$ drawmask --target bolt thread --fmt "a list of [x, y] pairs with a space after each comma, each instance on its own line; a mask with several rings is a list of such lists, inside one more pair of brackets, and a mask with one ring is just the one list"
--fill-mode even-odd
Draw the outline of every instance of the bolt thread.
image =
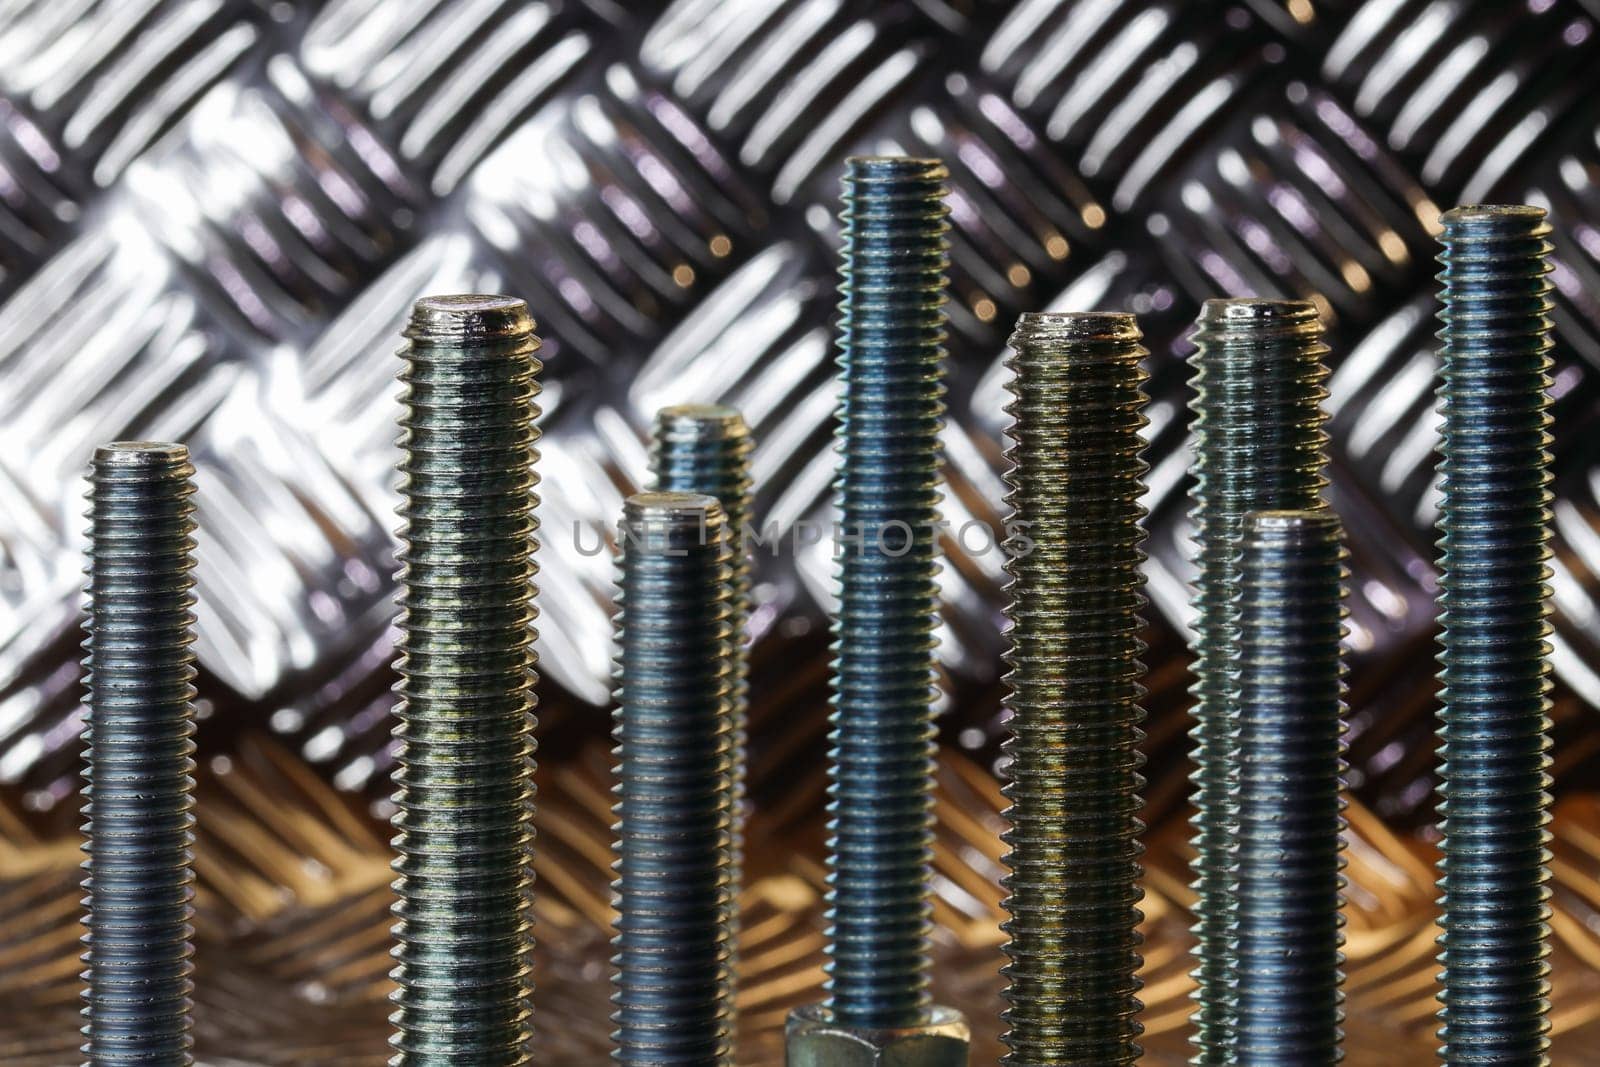
[[534, 542], [537, 339], [525, 303], [505, 296], [430, 297], [416, 303], [403, 350], [402, 537], [396, 736], [401, 743], [395, 775], [396, 923], [393, 1065], [522, 1064], [530, 1059], [532, 877], [531, 872]]
[[1232, 1047], [1235, 986], [1236, 872], [1232, 854], [1238, 831], [1237, 552], [1242, 521], [1248, 512], [1269, 509], [1310, 510], [1321, 506], [1324, 485], [1326, 351], [1315, 306], [1308, 301], [1208, 300], [1195, 329], [1193, 424], [1195, 451], [1192, 517], [1197, 545], [1194, 634], [1193, 821], [1196, 960], [1195, 1063], [1227, 1063]]
[[1130, 1065], [1139, 1058], [1140, 832], [1141, 651], [1143, 474], [1144, 349], [1132, 314], [1024, 314], [1011, 339], [1013, 376], [1007, 501], [1020, 531], [1008, 537], [1011, 705], [1007, 830], [1007, 957], [1006, 1065]]
[[1342, 878], [1343, 660], [1345, 555], [1339, 521], [1329, 508], [1316, 510], [1256, 512], [1247, 517], [1241, 543], [1239, 618], [1240, 779], [1239, 783], [1237, 1063], [1262, 1067], [1294, 1067], [1338, 1062], [1342, 1056]]
[[731, 660], [734, 618], [727, 519], [721, 505], [710, 496], [658, 491], [635, 495], [626, 502], [620, 538], [616, 727], [617, 905], [613, 985], [615, 1062], [644, 1066], [733, 1064], [731, 966], [733, 946], [731, 859], [734, 664]]
[[837, 565], [839, 608], [833, 627], [830, 835], [828, 1010], [839, 1025], [872, 1028], [921, 1025], [928, 1014], [934, 668], [940, 445], [943, 411], [944, 272], [949, 262], [943, 164], [934, 159], [851, 158], [844, 179], [840, 365], [843, 377], [837, 437], [841, 460], [835, 493], [844, 537]]
[[193, 606], [193, 468], [182, 444], [114, 443], [97, 449], [89, 473], [86, 672], [84, 848], [84, 1054], [88, 1066], [192, 1064], [192, 960], [194, 707]]
[[1441, 744], [1441, 1054], [1449, 1064], [1548, 1063], [1548, 982], [1549, 648], [1550, 413], [1549, 228], [1541, 209], [1520, 207], [1460, 207], [1443, 215], [1441, 443], [1440, 584], [1442, 690]]
[[743, 534], [753, 515], [751, 457], [754, 446], [748, 426], [737, 409], [719, 405], [682, 405], [662, 409], [655, 419], [650, 462], [656, 490], [701, 494], [715, 497], [723, 507], [730, 544], [732, 606], [732, 658], [734, 669], [731, 718], [734, 730], [731, 764], [733, 804], [731, 881], [735, 908], [742, 883], [743, 825], [747, 812], [746, 768], [747, 764], [749, 688], [748, 624], [752, 606], [752, 574]]

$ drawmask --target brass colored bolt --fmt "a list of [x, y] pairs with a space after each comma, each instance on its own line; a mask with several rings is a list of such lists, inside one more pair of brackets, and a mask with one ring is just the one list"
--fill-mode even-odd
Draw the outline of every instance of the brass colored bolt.
[[525, 302], [505, 296], [443, 296], [417, 301], [407, 333], [402, 449], [403, 537], [397, 737], [401, 742], [396, 778], [396, 962], [394, 1067], [499, 1067], [529, 1063], [531, 1033], [532, 781], [534, 573], [537, 339]]
[[1138, 1060], [1140, 844], [1141, 639], [1143, 507], [1144, 350], [1133, 315], [1107, 313], [1024, 314], [1013, 336], [1009, 495], [1018, 532], [1008, 541], [1011, 695], [1006, 843], [1008, 932], [1006, 1064], [1031, 1067], [1130, 1064]]

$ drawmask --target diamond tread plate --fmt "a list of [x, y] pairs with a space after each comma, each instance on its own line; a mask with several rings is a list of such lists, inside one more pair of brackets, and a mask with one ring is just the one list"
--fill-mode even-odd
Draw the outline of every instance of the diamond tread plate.
[[[76, 776], [82, 472], [93, 444], [125, 436], [178, 437], [192, 444], [199, 473], [200, 758], [235, 770], [207, 777], [201, 879], [213, 907], [201, 933], [203, 1039], [220, 1062], [354, 1064], [382, 1059], [384, 847], [369, 815], [382, 815], [388, 774], [398, 325], [420, 293], [504, 290], [528, 298], [545, 340], [541, 503], [542, 849], [543, 1040], [553, 1063], [600, 1057], [606, 820], [586, 798], [603, 790], [611, 568], [598, 540], [645, 471], [644, 433], [657, 406], [694, 400], [737, 404], [756, 431], [757, 512], [786, 536], [759, 556], [752, 837], [774, 853], [750, 893], [746, 1034], [754, 1056], [815, 983], [829, 550], [794, 533], [829, 520], [839, 160], [854, 151], [939, 154], [951, 166], [950, 377], [942, 650], [947, 685], [940, 906], [943, 995], [983, 1015], [996, 992], [998, 674], [1003, 573], [988, 541], [960, 527], [1001, 524], [1002, 347], [1018, 312], [1041, 307], [1138, 311], [1150, 356], [1150, 1047], [1182, 1057], [1183, 830], [1189, 330], [1200, 301], [1214, 295], [1310, 296], [1330, 327], [1333, 497], [1351, 534], [1351, 762], [1361, 844], [1352, 851], [1352, 1058], [1428, 1053], [1431, 970], [1426, 826], [1431, 810], [1434, 237], [1440, 210], [1462, 200], [1533, 201], [1552, 211], [1557, 339], [1554, 532], [1558, 1054], [1597, 1032], [1577, 992], [1600, 983], [1593, 799], [1600, 740], [1600, 452], [1587, 429], [1600, 414], [1600, 103], [1584, 90], [1600, 57], [1600, 0], [1218, 0], [888, 0], [684, 0], [657, 6], [598, 0], [0, 0], [0, 828], [0, 909], [60, 933], [4, 943], [51, 977], [0, 988], [6, 1062], [66, 1063], [49, 1011], [71, 1004], [74, 903], [57, 892]], [[297, 854], [323, 866], [314, 893], [289, 877]]]

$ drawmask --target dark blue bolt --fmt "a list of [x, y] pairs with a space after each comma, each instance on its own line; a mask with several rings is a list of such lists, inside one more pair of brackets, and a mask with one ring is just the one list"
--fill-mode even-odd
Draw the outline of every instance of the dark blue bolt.
[[1459, 207], [1443, 214], [1442, 294], [1440, 588], [1442, 636], [1441, 787], [1441, 1055], [1449, 1065], [1548, 1063], [1548, 946], [1549, 624], [1550, 436], [1549, 230], [1543, 210], [1528, 206]]
[[416, 302], [403, 349], [401, 609], [395, 813], [397, 882], [393, 1062], [397, 1067], [490, 1066], [529, 1063], [530, 1005], [533, 671], [536, 397], [539, 343], [525, 303], [505, 296], [443, 296]]
[[939, 517], [947, 242], [946, 167], [936, 160], [889, 157], [848, 159], [844, 181], [841, 326], [842, 395], [838, 411], [840, 464], [836, 487], [842, 535], [838, 550], [839, 605], [834, 623], [830, 828], [829, 994], [826, 1006], [834, 1023], [844, 1027], [887, 1028], [921, 1025], [928, 1017], [932, 772], [936, 581], [936, 523]]
[[751, 460], [754, 444], [748, 427], [739, 411], [726, 405], [690, 404], [663, 408], [655, 418], [649, 463], [656, 490], [704, 494], [716, 498], [722, 506], [730, 539], [732, 576], [734, 688], [732, 698], [734, 741], [731, 769], [734, 790], [733, 853], [732, 880], [735, 908], [742, 883], [742, 827], [746, 814], [746, 776], [748, 729], [748, 625], [751, 609], [751, 567], [745, 539], [753, 514]]
[[718, 501], [706, 495], [650, 491], [628, 498], [619, 532], [620, 546], [616, 724], [617, 908], [613, 985], [615, 1062], [643, 1067], [680, 1064], [732, 1066], [733, 1060], [732, 775], [735, 622], [727, 518]]
[[1345, 558], [1339, 521], [1329, 508], [1312, 511], [1264, 511], [1247, 516], [1242, 536], [1239, 578], [1239, 771], [1237, 1063], [1251, 1067], [1299, 1067], [1335, 1064], [1341, 1059], [1342, 984], [1342, 715]]
[[173, 1067], [192, 1063], [191, 983], [193, 868], [193, 578], [193, 473], [187, 448], [178, 444], [131, 442], [97, 448], [89, 473], [88, 591], [85, 745], [85, 963], [84, 1054], [89, 1067], [156, 1064]]
[[1237, 557], [1239, 532], [1247, 512], [1270, 509], [1308, 510], [1321, 506], [1324, 485], [1326, 351], [1315, 305], [1307, 301], [1234, 299], [1206, 301], [1193, 336], [1195, 477], [1192, 515], [1198, 549], [1194, 629], [1194, 846], [1197, 1009], [1194, 1016], [1197, 1064], [1223, 1064], [1232, 1056], [1236, 947], [1236, 876], [1233, 853], [1238, 831]]
[[1013, 337], [1009, 503], [1019, 531], [1007, 540], [1010, 606], [1008, 783], [1007, 923], [1006, 1064], [1035, 1066], [1133, 1064], [1139, 1057], [1140, 832], [1141, 640], [1143, 506], [1144, 347], [1133, 315], [1106, 313], [1023, 314]]

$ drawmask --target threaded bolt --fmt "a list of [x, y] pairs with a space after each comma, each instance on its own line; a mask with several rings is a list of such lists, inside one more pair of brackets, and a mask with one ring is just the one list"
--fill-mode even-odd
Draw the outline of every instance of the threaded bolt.
[[641, 1066], [733, 1064], [731, 965], [733, 946], [731, 854], [734, 662], [730, 540], [724, 510], [711, 496], [655, 491], [628, 498], [620, 532], [616, 739], [617, 904], [613, 985], [615, 1062]]
[[748, 622], [752, 608], [750, 560], [744, 546], [744, 532], [753, 515], [750, 457], [754, 446], [748, 427], [738, 410], [724, 405], [691, 404], [663, 408], [655, 418], [650, 463], [656, 490], [704, 494], [716, 498], [724, 510], [731, 551], [732, 630], [734, 677], [732, 699], [733, 744], [731, 765], [733, 804], [731, 881], [735, 911], [742, 882], [742, 827], [746, 812], [746, 777], [748, 730]]
[[1007, 956], [1007, 1065], [1132, 1065], [1139, 1057], [1139, 841], [1141, 648], [1143, 475], [1143, 349], [1135, 318], [1124, 313], [1023, 314], [1013, 335], [1010, 472], [1006, 476], [1016, 532], [1008, 536], [1011, 718], [1007, 845]]
[[1342, 813], [1342, 662], [1344, 557], [1339, 520], [1329, 508], [1312, 511], [1257, 511], [1246, 518], [1241, 544], [1239, 619], [1240, 779], [1239, 783], [1237, 1063], [1259, 1067], [1297, 1067], [1338, 1062], [1342, 1054]]
[[944, 273], [948, 260], [944, 165], [937, 160], [890, 157], [849, 158], [844, 179], [841, 327], [842, 396], [838, 412], [841, 461], [836, 490], [843, 538], [838, 551], [839, 605], [834, 625], [833, 704], [830, 763], [829, 1011], [834, 1022], [845, 1027], [890, 1028], [919, 1025], [928, 1019], [933, 701], [940, 446], [943, 410]]
[[1308, 510], [1321, 506], [1324, 478], [1326, 349], [1315, 306], [1307, 301], [1238, 299], [1206, 301], [1193, 336], [1195, 473], [1192, 516], [1198, 548], [1194, 630], [1194, 839], [1196, 968], [1195, 1063], [1225, 1064], [1232, 1052], [1235, 967], [1236, 877], [1232, 852], [1238, 831], [1237, 553], [1240, 528], [1247, 512], [1270, 509]]
[[1548, 1063], [1549, 776], [1548, 547], [1551, 496], [1548, 446], [1550, 367], [1549, 230], [1543, 210], [1527, 206], [1459, 207], [1443, 214], [1441, 443], [1440, 596], [1442, 634], [1441, 789], [1441, 1056], [1450, 1064]]
[[89, 473], [88, 614], [86, 625], [85, 822], [84, 1046], [87, 1067], [192, 1064], [192, 968], [194, 687], [193, 626], [193, 470], [187, 448], [180, 444], [127, 442], [97, 448]]
[[419, 300], [404, 335], [403, 497], [398, 736], [401, 745], [395, 777], [397, 882], [393, 1059], [395, 1066], [524, 1064], [530, 1060], [531, 869], [534, 543], [537, 338], [525, 303], [505, 296], [442, 296]]

